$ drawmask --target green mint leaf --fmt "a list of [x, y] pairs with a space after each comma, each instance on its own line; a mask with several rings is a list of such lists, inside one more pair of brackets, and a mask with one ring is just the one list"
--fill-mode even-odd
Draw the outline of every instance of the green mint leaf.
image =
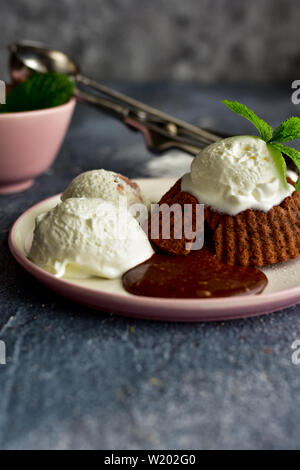
[[236, 101], [223, 100], [222, 102], [231, 110], [249, 120], [258, 130], [260, 134], [262, 139], [267, 142], [272, 138], [273, 130], [271, 126], [263, 120], [257, 116], [254, 112], [249, 109], [244, 105]]
[[22, 112], [50, 108], [61, 105], [69, 101], [74, 93], [74, 84], [68, 76], [56, 73], [48, 73], [46, 74], [33, 74], [30, 78], [19, 84], [9, 93], [6, 99], [6, 104], [0, 107], [0, 112]]
[[[289, 147], [286, 146], [279, 143], [271, 143], [269, 145], [278, 150], [289, 157], [294, 163], [300, 173], [300, 152], [293, 148]], [[296, 190], [300, 192], [300, 175], [296, 183]]]
[[273, 135], [271, 139], [270, 138], [271, 142], [285, 142], [293, 140], [300, 138], [300, 118], [296, 117], [292, 117], [286, 120], [279, 126], [274, 130]]
[[286, 177], [286, 163], [280, 149], [276, 148], [276, 146], [268, 143], [266, 144], [276, 166], [279, 177], [284, 185], [288, 188], [288, 185]]

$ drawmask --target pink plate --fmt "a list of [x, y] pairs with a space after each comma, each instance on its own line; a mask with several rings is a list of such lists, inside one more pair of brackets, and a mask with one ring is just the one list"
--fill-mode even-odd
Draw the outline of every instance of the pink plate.
[[[11, 230], [9, 238], [9, 244], [11, 252], [20, 265], [31, 274], [51, 289], [72, 300], [95, 309], [124, 315], [137, 318], [172, 321], [221, 321], [270, 313], [293, 305], [300, 302], [300, 259], [276, 265], [263, 270], [268, 277], [269, 283], [264, 293], [256, 296], [242, 296], [212, 299], [169, 299], [134, 296], [123, 290], [120, 280], [109, 280], [93, 278], [87, 280], [61, 279], [56, 277], [41, 269], [27, 259], [26, 255], [31, 243], [35, 217], [39, 214], [48, 210], [57, 204], [59, 200], [58, 194], [35, 205], [18, 218]], [[140, 185], [145, 195], [153, 201], [157, 201], [166, 190], [174, 183], [174, 179], [142, 179], [137, 181]]]

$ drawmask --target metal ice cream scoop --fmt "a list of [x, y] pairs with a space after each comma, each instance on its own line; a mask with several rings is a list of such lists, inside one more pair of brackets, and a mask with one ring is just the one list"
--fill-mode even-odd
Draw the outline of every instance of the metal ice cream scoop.
[[[220, 139], [220, 136], [171, 116], [150, 106], [109, 88], [81, 74], [79, 66], [69, 57], [64, 53], [58, 50], [51, 49], [40, 43], [28, 41], [23, 41], [9, 46], [10, 54], [10, 69], [13, 82], [22, 81], [34, 72], [42, 73], [53, 72], [63, 73], [71, 77], [76, 82], [76, 97], [81, 101], [97, 107], [122, 121], [133, 130], [138, 130], [143, 133], [147, 147], [152, 151], [158, 153], [171, 148], [179, 148], [194, 155], [198, 153], [200, 149]], [[93, 94], [90, 90], [97, 90], [97, 94]], [[84, 85], [84, 90], [78, 86]]]

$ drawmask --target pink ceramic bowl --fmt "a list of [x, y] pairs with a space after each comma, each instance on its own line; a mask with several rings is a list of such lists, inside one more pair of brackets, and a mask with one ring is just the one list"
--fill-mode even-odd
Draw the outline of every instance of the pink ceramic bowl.
[[63, 105], [47, 109], [33, 111], [13, 113], [0, 113], [0, 194], [5, 194], [20, 191], [26, 189], [32, 185], [35, 178], [51, 166], [59, 150], [69, 125], [74, 109], [76, 100], [73, 97], [70, 101]]

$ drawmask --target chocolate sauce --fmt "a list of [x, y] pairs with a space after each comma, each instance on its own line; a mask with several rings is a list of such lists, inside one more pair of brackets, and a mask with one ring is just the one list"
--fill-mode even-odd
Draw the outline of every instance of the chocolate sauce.
[[206, 247], [199, 250], [193, 251], [187, 256], [175, 256], [155, 253], [151, 258], [126, 272], [122, 277], [123, 287], [132, 294], [153, 297], [176, 298], [209, 298], [233, 296], [247, 294], [252, 295], [261, 293], [268, 283], [267, 278], [263, 273], [254, 267], [230, 266], [219, 262], [213, 254]]

